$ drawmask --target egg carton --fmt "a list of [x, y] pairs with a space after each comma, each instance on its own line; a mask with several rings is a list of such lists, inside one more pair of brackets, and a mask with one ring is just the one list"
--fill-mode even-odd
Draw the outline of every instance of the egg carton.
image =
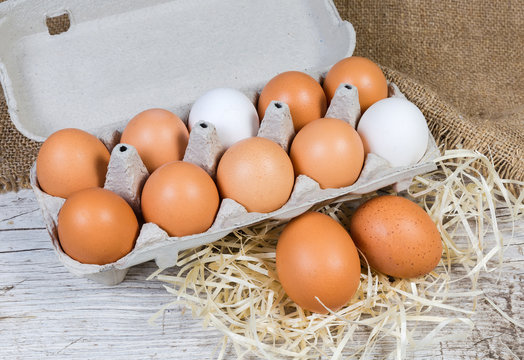
[[[31, 169], [31, 184], [44, 215], [45, 222], [59, 260], [75, 275], [82, 276], [107, 285], [116, 285], [122, 281], [130, 267], [154, 259], [159, 268], [167, 268], [175, 265], [180, 251], [204, 245], [219, 239], [237, 229], [255, 224], [269, 219], [286, 220], [296, 217], [316, 205], [334, 203], [357, 198], [366, 193], [374, 191], [392, 184], [398, 191], [406, 190], [414, 176], [433, 170], [437, 167], [432, 160], [440, 154], [433, 138], [430, 133], [425, 155], [416, 165], [401, 167], [391, 167], [387, 161], [372, 153], [367, 154], [363, 168], [359, 177], [353, 185], [334, 189], [322, 189], [317, 182], [305, 175], [300, 175], [296, 178], [293, 190], [287, 203], [277, 210], [269, 213], [248, 212], [242, 205], [229, 198], [222, 199], [215, 221], [207, 231], [199, 234], [180, 237], [171, 237], [155, 223], [143, 223], [133, 251], [114, 263], [102, 265], [83, 264], [69, 257], [61, 248], [57, 234], [58, 213], [66, 200], [46, 194], [39, 186], [36, 174], [36, 162]], [[137, 214], [141, 214], [140, 205], [140, 196], [143, 185], [149, 175], [135, 148], [128, 144], [119, 143], [121, 129], [104, 129], [97, 134], [111, 152], [110, 160], [104, 188], [113, 191], [125, 199]], [[184, 159], [203, 168], [211, 177], [215, 177], [217, 165], [224, 149], [218, 138], [215, 127], [211, 123], [199, 122], [192, 128]], [[267, 138], [277, 143], [287, 152], [294, 135], [293, 124], [288, 105], [274, 100], [269, 106], [261, 123], [258, 136]], [[341, 84], [337, 90], [325, 116], [342, 119], [355, 128], [360, 116], [360, 108], [357, 88], [348, 84]], [[395, 97], [404, 97], [394, 84], [389, 84], [389, 95]]]
[[[105, 187], [121, 194], [140, 215], [140, 190], [148, 175], [134, 147], [119, 143], [121, 131], [134, 115], [148, 108], [157, 107], [171, 110], [185, 122], [193, 102], [210, 88], [228, 87], [240, 90], [254, 103], [264, 84], [277, 74], [290, 70], [302, 71], [320, 81], [334, 63], [353, 54], [357, 37], [352, 24], [341, 19], [332, 0], [271, 0], [247, 2], [243, 0], [91, 0], [11, 0], [0, 3], [0, 78], [12, 122], [21, 133], [33, 140], [42, 141], [60, 128], [75, 127], [96, 134], [112, 153]], [[59, 260], [73, 273], [106, 284], [116, 284], [123, 280], [129, 267], [153, 259], [162, 268], [174, 265], [178, 251], [211, 242], [238, 228], [272, 218], [286, 220], [318, 204], [346, 200], [394, 183], [400, 189], [405, 188], [411, 177], [433, 169], [432, 156], [438, 152], [431, 137], [426, 155], [417, 165], [404, 168], [390, 168], [384, 160], [369, 154], [359, 180], [350, 188], [321, 190], [316, 182], [304, 176], [298, 176], [291, 198], [282, 208], [268, 214], [250, 213], [230, 199], [223, 199], [213, 226], [205, 233], [172, 239], [155, 224], [144, 224], [132, 252], [115, 263], [102, 266], [81, 264], [64, 254], [57, 239], [56, 217], [65, 200], [44, 194], [39, 188], [34, 165], [29, 175]], [[199, 124], [191, 133], [185, 160], [198, 164], [212, 175], [222, 150], [211, 124]], [[293, 134], [288, 106], [281, 103], [273, 103], [261, 125], [259, 135], [271, 138], [286, 149]], [[356, 93], [342, 89], [332, 103], [326, 116], [338, 117], [354, 124], [359, 116]], [[52, 35], [46, 24], [65, 17], [71, 26], [63, 33]], [[401, 96], [392, 85], [394, 96]]]

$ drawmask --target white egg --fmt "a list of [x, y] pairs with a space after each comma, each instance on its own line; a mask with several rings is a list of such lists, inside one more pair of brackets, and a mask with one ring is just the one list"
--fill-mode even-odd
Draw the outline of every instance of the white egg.
[[417, 106], [405, 99], [401, 98], [386, 98], [375, 103], [364, 112], [358, 124], [357, 130], [361, 137], [363, 142], [366, 154], [371, 152], [387, 160], [392, 167], [407, 166], [417, 163], [422, 158], [426, 151], [429, 137], [429, 130], [424, 116]]
[[217, 88], [207, 92], [199, 98], [192, 106], [189, 116], [188, 124], [190, 130], [197, 122], [204, 121], [214, 124], [219, 138], [222, 144], [227, 148], [233, 144], [243, 139], [256, 136], [259, 128], [259, 120], [257, 112], [253, 104], [244, 94], [237, 90], [229, 88]]

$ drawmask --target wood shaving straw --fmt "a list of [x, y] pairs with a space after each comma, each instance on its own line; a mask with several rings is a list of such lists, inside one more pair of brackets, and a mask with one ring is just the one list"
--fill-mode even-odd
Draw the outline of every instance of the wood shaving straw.
[[[389, 358], [403, 359], [408, 352], [455, 339], [475, 326], [469, 316], [474, 313], [477, 300], [485, 297], [477, 282], [482, 272], [496, 270], [503, 260], [503, 251], [509, 239], [503, 239], [495, 215], [497, 206], [505, 207], [510, 214], [500, 221], [513, 221], [524, 214], [524, 199], [523, 183], [500, 178], [487, 157], [471, 150], [452, 150], [437, 159], [438, 170], [415, 178], [406, 196], [421, 204], [435, 222], [442, 235], [444, 252], [439, 266], [428, 275], [414, 279], [395, 279], [371, 270], [362, 257], [361, 284], [352, 300], [339, 311], [321, 315], [302, 310], [288, 298], [277, 279], [275, 267], [275, 246], [284, 225], [274, 220], [239, 230], [214, 243], [181, 253], [173, 275], [161, 269], [151, 276], [166, 283], [165, 287], [176, 299], [152, 317], [152, 322], [167, 309], [181, 304], [192, 311], [193, 316], [202, 318], [204, 326], [213, 326], [225, 335], [217, 358], [224, 358], [230, 342], [240, 358], [252, 353], [267, 358], [309, 359], [321, 357], [332, 358], [366, 358], [389, 345]], [[362, 200], [330, 205], [317, 210], [327, 214], [347, 227], [351, 215]], [[491, 301], [487, 299], [507, 320], [522, 328]], [[520, 190], [520, 194], [508, 191], [509, 185]], [[491, 231], [495, 236], [484, 236]]]

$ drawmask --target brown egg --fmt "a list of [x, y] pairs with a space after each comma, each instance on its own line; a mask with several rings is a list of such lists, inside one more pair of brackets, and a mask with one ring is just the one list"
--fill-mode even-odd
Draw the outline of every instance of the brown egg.
[[67, 199], [61, 209], [58, 216], [58, 235], [62, 250], [72, 258], [82, 263], [103, 265], [114, 262], [126, 255], [133, 249], [139, 230], [138, 221], [133, 211], [126, 201], [111, 191], [100, 188], [91, 188], [76, 192]]
[[295, 171], [295, 176], [302, 174], [306, 175], [318, 182], [322, 188], [338, 188], [351, 185], [356, 181], [361, 171], [364, 160], [364, 148], [360, 137], [351, 125], [342, 120], [331, 118], [321, 118], [310, 123], [300, 130], [293, 140], [290, 151], [290, 155]]
[[150, 109], [140, 113], [130, 120], [123, 132], [120, 142], [132, 145], [136, 148], [144, 164], [150, 173], [162, 165], [172, 161], [182, 160], [189, 140], [189, 133], [185, 125], [179, 117], [168, 110], [160, 109]]
[[237, 142], [226, 151], [220, 160], [217, 171], [217, 184], [222, 197], [233, 199], [242, 205], [250, 212], [257, 212], [266, 213], [276, 210], [285, 204], [289, 198], [293, 188], [294, 182], [293, 166], [286, 152], [277, 144], [265, 138], [259, 137], [254, 137]]
[[329, 103], [331, 101], [338, 87], [342, 83], [347, 83], [357, 87], [359, 95], [359, 100], [362, 113], [369, 107], [376, 102], [388, 96], [388, 90], [387, 81], [381, 69], [373, 62], [366, 58], [354, 56], [343, 59], [338, 62], [329, 70], [323, 83], [323, 87]]
[[295, 132], [297, 132], [306, 124], [325, 115], [326, 109], [326, 97], [322, 88], [318, 82], [310, 76], [304, 73], [296, 71], [289, 71], [277, 75], [266, 84], [261, 93], [258, 102], [258, 111], [260, 119], [263, 119], [266, 110], [271, 101], [280, 101], [285, 103], [289, 106], [294, 126]]
[[343, 227], [329, 216], [314, 212], [307, 212], [291, 221], [284, 229], [278, 241], [276, 252], [276, 266], [279, 279], [287, 295], [302, 308], [321, 313], [327, 312], [315, 296], [330, 309], [336, 311], [348, 302], [356, 292], [360, 282], [360, 262], [358, 253], [352, 239]]
[[439, 262], [442, 254], [442, 243], [438, 229], [429, 216], [421, 207], [409, 200], [398, 196], [381, 196], [370, 200], [360, 206], [351, 219], [350, 228], [351, 235], [357, 246], [365, 256], [371, 267], [385, 274], [403, 278], [411, 278], [426, 274], [433, 270]]
[[171, 236], [185, 236], [204, 232], [212, 225], [218, 210], [220, 200], [217, 188], [211, 177], [201, 168], [191, 163], [180, 161], [176, 161], [164, 165], [159, 168], [149, 177], [144, 186], [141, 198], [141, 206], [144, 218], [148, 222], [156, 223]]
[[39, 151], [36, 163], [36, 170], [38, 182], [43, 191], [54, 196], [66, 198], [75, 191], [93, 187], [103, 187], [110, 156], [109, 151], [101, 141], [93, 135], [78, 129], [63, 129], [54, 133], [46, 139]]

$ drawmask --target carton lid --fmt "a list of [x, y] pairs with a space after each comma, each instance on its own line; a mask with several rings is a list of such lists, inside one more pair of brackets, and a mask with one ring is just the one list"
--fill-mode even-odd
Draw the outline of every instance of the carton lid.
[[[332, 0], [272, 0], [256, 1], [234, 0], [92, 0], [50, 0], [39, 2], [28, 0], [10, 0], [0, 5], [0, 80], [4, 89], [11, 119], [19, 131], [31, 139], [41, 141], [58, 129], [72, 127], [93, 131], [101, 127], [113, 126], [126, 121], [146, 108], [161, 107], [173, 111], [185, 120], [193, 102], [207, 90], [217, 87], [232, 87], [242, 91], [255, 102], [257, 93], [270, 78], [283, 71], [294, 70], [304, 71], [317, 78], [337, 61], [352, 54], [356, 39], [354, 30], [350, 23], [341, 20]], [[60, 34], [50, 36], [46, 23], [47, 18], [65, 14], [70, 19], [70, 29]]]

